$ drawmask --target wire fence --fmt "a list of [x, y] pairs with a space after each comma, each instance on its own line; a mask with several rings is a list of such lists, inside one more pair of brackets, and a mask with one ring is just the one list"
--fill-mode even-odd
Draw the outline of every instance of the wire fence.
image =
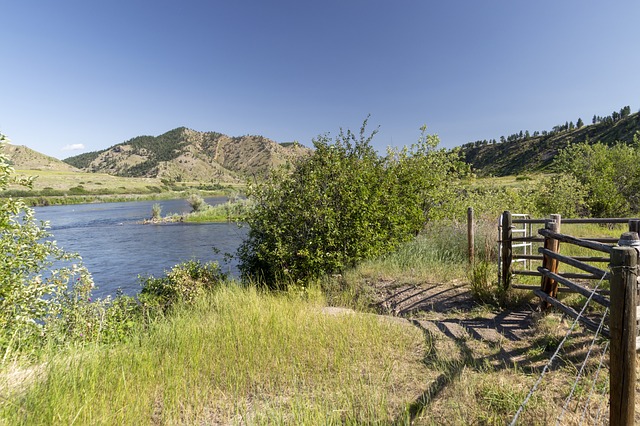
[[[557, 416], [553, 419], [545, 418], [543, 423], [568, 424], [600, 424], [608, 422], [618, 425], [633, 425], [635, 418], [636, 354], [640, 344], [636, 319], [639, 299], [638, 288], [640, 245], [639, 231], [640, 221], [636, 219], [629, 220], [629, 232], [624, 232], [617, 242], [607, 237], [599, 240], [608, 243], [615, 242], [617, 246], [603, 244], [594, 238], [584, 239], [560, 233], [560, 215], [552, 215], [552, 220], [544, 220], [545, 228], [538, 231], [540, 236], [526, 238], [543, 242], [545, 246], [538, 249], [539, 255], [520, 255], [524, 258], [542, 260], [542, 265], [535, 274], [542, 277], [540, 287], [512, 284], [512, 274], [535, 275], [526, 271], [514, 271], [511, 267], [513, 255], [512, 242], [523, 238], [513, 238], [510, 229], [513, 223], [510, 212], [505, 212], [502, 219], [503, 282], [510, 287], [532, 290], [541, 300], [541, 308], [555, 307], [569, 317], [573, 318], [573, 322], [540, 373], [509, 424], [516, 425], [549, 371], [556, 366], [578, 324], [582, 324], [586, 333], [591, 332], [590, 341], [583, 344], [586, 351], [578, 361], [566, 362], [561, 366], [563, 372], [560, 376], [566, 377], [567, 366], [575, 367], [575, 373], [567, 378], [565, 395], [558, 402]], [[594, 256], [570, 257], [559, 253], [560, 242], [604, 253], [610, 257]], [[558, 290], [580, 294], [587, 299], [579, 312], [557, 299]], [[560, 263], [582, 271], [560, 273], [558, 267]], [[609, 271], [595, 267], [592, 262], [609, 262]], [[595, 288], [573, 280], [599, 280]], [[599, 321], [585, 312], [602, 312]], [[533, 222], [538, 223], [540, 219], [518, 219], [523, 223]], [[604, 281], [610, 282], [610, 289], [601, 288]], [[597, 368], [593, 366], [599, 353]], [[548, 403], [552, 396], [545, 394]]]
[[[580, 322], [580, 318], [584, 315], [591, 302], [604, 280], [602, 278], [585, 302], [581, 310], [577, 316], [543, 369], [511, 421], [510, 426], [516, 425], [520, 416], [523, 412], [534, 394], [537, 391], [545, 376], [550, 370], [577, 326]], [[606, 309], [600, 322], [598, 329], [593, 335], [591, 343], [584, 360], [576, 376], [572, 386], [570, 394], [566, 398], [562, 409], [556, 420], [556, 425], [560, 425], [563, 417], [574, 395], [575, 390], [579, 383], [590, 356], [597, 346], [596, 343], [601, 335], [601, 331], [608, 313], [608, 309]], [[603, 365], [604, 350], [601, 355], [601, 361], [595, 374], [596, 378], [590, 392], [587, 397], [587, 401], [591, 400], [596, 387], [595, 382]], [[586, 415], [586, 403], [583, 415]], [[606, 348], [609, 348], [607, 343]], [[581, 422], [580, 424], [586, 424]]]

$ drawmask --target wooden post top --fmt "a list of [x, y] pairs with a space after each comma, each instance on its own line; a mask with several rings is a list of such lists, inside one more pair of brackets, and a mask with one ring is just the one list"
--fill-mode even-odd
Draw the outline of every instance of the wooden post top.
[[626, 232], [621, 235], [619, 242], [618, 240], [618, 245], [624, 247], [640, 247], [640, 238], [637, 232]]

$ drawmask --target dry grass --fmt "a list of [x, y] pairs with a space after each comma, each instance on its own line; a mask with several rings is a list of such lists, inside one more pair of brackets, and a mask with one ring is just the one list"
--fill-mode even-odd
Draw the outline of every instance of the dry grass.
[[119, 177], [102, 173], [88, 173], [77, 171], [41, 170], [30, 170], [20, 169], [15, 171], [18, 176], [31, 177], [35, 177], [33, 188], [36, 192], [49, 188], [56, 190], [68, 191], [71, 188], [81, 186], [89, 192], [93, 193], [103, 191], [108, 191], [116, 193], [121, 193], [126, 192], [133, 193], [137, 193], [141, 191], [148, 191], [149, 186], [161, 187], [162, 184], [159, 179], [153, 178], [129, 178]]
[[[460, 304], [438, 303], [436, 295], [446, 293], [455, 298], [466, 283], [469, 287], [474, 274], [467, 274], [467, 262], [460, 261], [466, 248], [459, 240], [463, 231], [455, 224], [446, 232], [436, 229], [395, 253], [377, 261], [366, 263], [339, 277], [345, 301], [336, 296], [330, 301], [375, 309], [381, 299], [389, 299], [394, 291], [400, 304], [414, 307], [409, 310], [396, 306], [390, 311], [413, 319], [428, 335], [433, 348], [425, 360], [427, 368], [423, 393], [409, 410], [415, 415], [414, 424], [426, 425], [453, 424], [504, 424], [509, 423], [565, 334], [573, 322], [556, 313], [544, 315], [536, 311], [537, 299], [532, 300], [530, 292], [510, 291], [501, 300], [509, 309], [496, 306], [496, 300], [488, 300], [493, 304], [470, 307]], [[521, 415], [518, 424], [553, 424], [560, 414], [591, 343], [593, 333], [578, 327], [572, 335]], [[595, 384], [595, 391], [591, 390], [604, 342], [598, 341], [566, 411], [562, 416], [561, 424], [592, 424], [600, 412], [600, 420], [608, 418], [608, 367], [606, 362]], [[477, 247], [483, 260], [489, 261], [484, 282], [487, 292], [493, 292], [497, 274], [494, 249]], [[567, 225], [563, 231], [587, 235], [619, 235], [625, 229]], [[488, 224], [481, 240], [480, 246], [491, 240], [492, 226]], [[516, 309], [515, 318], [529, 318], [518, 325], [508, 319], [511, 309]], [[567, 301], [579, 308], [586, 299], [572, 295]], [[488, 328], [505, 335], [485, 340]], [[390, 289], [386, 294], [375, 290], [382, 287]], [[531, 284], [539, 284], [540, 278], [533, 278]], [[424, 302], [417, 301], [410, 294], [423, 298]], [[498, 322], [505, 314], [508, 321]], [[458, 247], [457, 255], [452, 249]]]
[[4, 422], [11, 424], [151, 424], [326, 424], [392, 422], [404, 416], [407, 405], [421, 388], [427, 370], [422, 360], [429, 349], [421, 332], [411, 326], [379, 320], [375, 315], [327, 315], [321, 311], [322, 299], [316, 295], [306, 299], [289, 294], [274, 295], [236, 287], [227, 287], [210, 296], [195, 308], [182, 310], [166, 321], [157, 324], [149, 335], [143, 335], [128, 344], [101, 350], [84, 350], [72, 355], [49, 360], [45, 379], [34, 383], [27, 391], [10, 401], [0, 402], [0, 415]]

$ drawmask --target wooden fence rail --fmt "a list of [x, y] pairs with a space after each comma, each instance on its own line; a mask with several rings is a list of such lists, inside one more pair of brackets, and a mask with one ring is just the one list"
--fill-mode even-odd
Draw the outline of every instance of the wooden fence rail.
[[[599, 323], [583, 316], [557, 298], [558, 292], [577, 292], [610, 310], [608, 326], [599, 331], [610, 340], [610, 425], [633, 425], [635, 412], [636, 354], [640, 347], [637, 322], [638, 300], [638, 274], [640, 251], [640, 239], [638, 235], [640, 220], [623, 218], [563, 219], [558, 215], [552, 215], [551, 219], [518, 219], [506, 210], [500, 220], [500, 258], [499, 279], [505, 288], [531, 289], [541, 300], [543, 308], [555, 307], [567, 315], [578, 320], [587, 328], [597, 332]], [[584, 224], [590, 223], [607, 224], [628, 223], [629, 231], [622, 234], [620, 238], [580, 238], [560, 233], [560, 225], [565, 223]], [[560, 254], [560, 243], [573, 245], [603, 253], [607, 256], [568, 256]], [[538, 236], [514, 237], [511, 228], [516, 224], [544, 224], [546, 228], [538, 230]], [[545, 243], [538, 250], [538, 255], [513, 253], [514, 244], [524, 241]], [[525, 285], [513, 283], [513, 277], [518, 275], [541, 276], [540, 286]], [[516, 259], [538, 260], [541, 264], [534, 270], [515, 270], [513, 266]], [[585, 273], [559, 272], [561, 264], [575, 268]], [[609, 263], [610, 271], [587, 263]], [[575, 280], [598, 280], [596, 287]], [[609, 282], [609, 290], [600, 288], [604, 280]]]

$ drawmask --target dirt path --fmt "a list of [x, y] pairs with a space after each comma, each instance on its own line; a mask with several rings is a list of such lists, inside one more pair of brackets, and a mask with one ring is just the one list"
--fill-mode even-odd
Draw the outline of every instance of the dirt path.
[[532, 306], [524, 306], [515, 310], [491, 310], [478, 304], [473, 298], [468, 284], [444, 284], [426, 283], [419, 285], [397, 284], [392, 281], [380, 281], [375, 285], [376, 303], [382, 313], [405, 318], [419, 322], [423, 327], [436, 336], [443, 334], [451, 338], [470, 338], [491, 342], [505, 339], [514, 342], [527, 340], [530, 328], [536, 314]]
[[[544, 368], [558, 341], [547, 338], [567, 326], [561, 318], [557, 319], [562, 325], [550, 332], [544, 329], [545, 321], [538, 322], [544, 318], [535, 305], [526, 305], [513, 309], [499, 309], [477, 303], [472, 296], [469, 285], [461, 282], [444, 284], [434, 283], [409, 284], [392, 281], [380, 281], [373, 283], [375, 304], [381, 314], [402, 318], [423, 331], [433, 348], [432, 361], [428, 356], [425, 362], [441, 372], [439, 377], [428, 379], [427, 389], [410, 405], [410, 411], [417, 424], [430, 424], [435, 420], [420, 421], [421, 417], [431, 415], [443, 401], [455, 399], [460, 388], [457, 383], [464, 379], [465, 371], [473, 371], [479, 374], [488, 371], [508, 373], [514, 371], [536, 375]], [[572, 336], [572, 341], [563, 353], [562, 361], [553, 366], [553, 370], [560, 372], [561, 365], [578, 364], [584, 359], [586, 346], [592, 335], [577, 329]], [[443, 417], [444, 424], [449, 421]]]

